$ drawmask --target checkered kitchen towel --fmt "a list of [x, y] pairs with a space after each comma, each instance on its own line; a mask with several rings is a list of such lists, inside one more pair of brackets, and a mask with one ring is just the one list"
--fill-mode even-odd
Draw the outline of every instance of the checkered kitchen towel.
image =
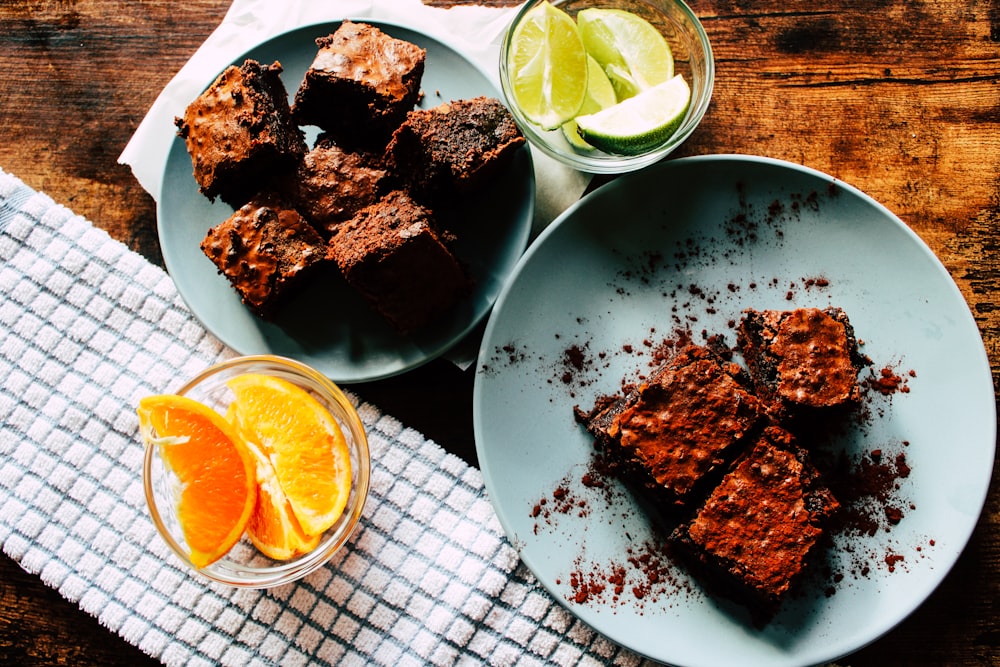
[[642, 659], [614, 645], [575, 619], [541, 589], [507, 542], [485, 494], [480, 472], [370, 404], [358, 408], [369, 433], [373, 464], [372, 491], [361, 523], [347, 546], [330, 564], [297, 583], [262, 591], [228, 588], [188, 575], [158, 537], [145, 509], [141, 478], [142, 450], [134, 408], [141, 396], [172, 390], [177, 380], [234, 354], [202, 328], [181, 302], [168, 275], [80, 217], [0, 170], [0, 544], [5, 553], [128, 641], [167, 664], [286, 665], [330, 664], [433, 665], [470, 664], [639, 664]]

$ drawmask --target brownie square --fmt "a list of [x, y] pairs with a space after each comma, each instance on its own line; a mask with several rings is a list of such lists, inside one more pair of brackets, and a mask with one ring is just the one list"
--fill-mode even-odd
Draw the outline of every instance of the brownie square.
[[282, 205], [268, 195], [261, 195], [240, 208], [220, 224], [210, 229], [201, 243], [201, 249], [237, 291], [246, 305], [261, 318], [270, 319], [289, 296], [303, 284], [306, 278], [328, 262], [326, 243], [316, 230], [293, 209]]
[[330, 252], [348, 283], [353, 287], [401, 334], [411, 333], [427, 325], [454, 305], [469, 289], [469, 280], [464, 269], [436, 230], [431, 212], [411, 199], [405, 192], [395, 190], [376, 203], [361, 210], [353, 219], [341, 226], [330, 241]]
[[825, 410], [853, 405], [859, 398], [858, 373], [867, 361], [859, 351], [853, 328], [843, 310], [832, 307], [826, 309], [804, 308], [788, 311], [747, 309], [737, 328], [737, 346], [745, 360], [757, 394], [767, 405], [769, 412], [781, 418], [795, 418], [805, 411]]
[[402, 124], [394, 133], [386, 151], [386, 162], [403, 180], [416, 196], [431, 200], [448, 198], [475, 190], [490, 179], [509, 162], [515, 150], [524, 144], [525, 140], [508, 109], [496, 99], [484, 97], [447, 102], [433, 108], [410, 111]]
[[179, 136], [183, 138], [192, 160], [194, 176], [202, 193], [213, 201], [217, 197], [235, 208], [247, 202], [257, 193], [267, 188], [273, 180], [291, 170], [305, 152], [306, 146], [302, 133], [291, 119], [287, 93], [280, 77], [282, 66], [276, 62], [268, 66], [249, 59], [240, 66], [230, 66], [223, 71], [210, 87], [189, 104], [183, 116], [175, 120]]
[[384, 194], [388, 173], [381, 165], [381, 159], [371, 154], [344, 150], [325, 137], [321, 137], [311, 151], [306, 153], [289, 185], [291, 201], [299, 212], [327, 238], [333, 235], [339, 225], [353, 217], [359, 210], [376, 202]]
[[806, 451], [796, 445], [792, 435], [780, 427], [770, 426], [724, 476], [688, 521], [678, 526], [671, 535], [671, 540], [711, 590], [748, 606], [757, 622], [767, 622], [807, 567], [810, 557], [823, 538], [827, 521], [840, 505], [822, 482], [819, 474], [809, 461]]
[[595, 436], [598, 446], [613, 461], [620, 466], [626, 480], [645, 493], [654, 504], [663, 507], [687, 505], [702, 489], [714, 472], [722, 470], [736, 455], [763, 417], [757, 400], [744, 385], [743, 372], [737, 365], [721, 358], [705, 346], [690, 345], [683, 349], [637, 388], [589, 416], [586, 427]]
[[333, 34], [317, 39], [318, 52], [295, 95], [292, 112], [299, 125], [315, 125], [327, 132], [340, 144], [348, 147], [373, 146], [384, 147], [390, 135], [418, 101], [426, 56], [426, 50], [404, 40], [393, 38], [370, 24], [345, 21]]

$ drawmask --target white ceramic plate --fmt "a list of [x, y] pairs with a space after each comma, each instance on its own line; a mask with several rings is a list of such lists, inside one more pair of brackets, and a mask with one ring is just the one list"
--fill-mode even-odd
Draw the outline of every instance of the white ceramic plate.
[[[580, 201], [543, 233], [520, 261], [490, 318], [480, 352], [474, 395], [474, 424], [478, 454], [489, 495], [511, 542], [541, 583], [575, 615], [609, 638], [645, 656], [674, 665], [811, 665], [837, 659], [880, 637], [921, 604], [945, 576], [967, 542], [983, 506], [993, 466], [996, 418], [992, 379], [982, 340], [961, 293], [934, 255], [899, 219], [863, 193], [820, 172], [769, 159], [740, 156], [705, 156], [667, 162], [615, 181]], [[686, 326], [696, 335], [723, 333], [731, 345], [742, 308], [775, 309], [829, 305], [844, 307], [875, 366], [899, 369], [910, 391], [885, 397], [877, 393], [870, 424], [854, 426], [839, 444], [851, 452], [903, 449], [912, 470], [897, 491], [905, 510], [903, 520], [889, 531], [853, 539], [830, 552], [833, 564], [849, 573], [828, 598], [818, 587], [788, 601], [765, 629], [754, 629], [743, 609], [707, 595], [680, 570], [676, 575], [691, 588], [640, 603], [625, 592], [618, 602], [572, 601], [571, 573], [624, 560], [624, 550], [653, 536], [648, 518], [624, 491], [608, 500], [580, 485], [573, 493], [586, 502], [584, 512], [551, 510], [551, 516], [532, 517], [533, 507], [567, 480], [580, 480], [591, 458], [592, 441], [574, 421], [573, 406], [591, 407], [598, 396], [612, 394], [649, 363], [650, 351], [642, 342]], [[842, 546], [856, 549], [853, 557], [870, 560], [871, 571], [859, 574]], [[565, 355], [574, 346], [591, 360], [576, 369]], [[883, 553], [905, 556], [891, 572]]]
[[[176, 137], [165, 166], [163, 194], [158, 205], [158, 232], [165, 263], [183, 299], [208, 330], [241, 354], [270, 353], [294, 358], [313, 366], [337, 382], [366, 381], [403, 373], [447, 351], [485, 317], [528, 242], [534, 206], [534, 180], [528, 150], [519, 151], [511, 167], [486, 190], [468, 213], [467, 229], [460, 231], [455, 251], [467, 263], [476, 285], [471, 293], [438, 322], [407, 338], [398, 335], [340, 280], [316, 284], [294, 299], [274, 322], [265, 322], [251, 314], [225, 279], [198, 248], [208, 229], [228, 217], [233, 209], [220, 201], [213, 204], [199, 193], [183, 141]], [[497, 98], [500, 92], [476, 66], [455, 50], [425, 35], [400, 26], [369, 22], [391, 35], [427, 49], [421, 107], [432, 107], [445, 101], [484, 95]], [[332, 33], [340, 22], [302, 27], [266, 41], [234, 62], [241, 63], [247, 56], [268, 64], [277, 59], [283, 67], [282, 78], [291, 99], [316, 53], [315, 38]], [[205, 82], [206, 87], [216, 78], [214, 73]], [[311, 141], [317, 132], [313, 131], [306, 136]]]

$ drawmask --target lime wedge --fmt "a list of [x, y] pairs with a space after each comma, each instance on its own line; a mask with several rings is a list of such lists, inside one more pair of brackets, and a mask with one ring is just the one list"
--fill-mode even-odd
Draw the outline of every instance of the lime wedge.
[[577, 16], [578, 29], [586, 51], [600, 63], [614, 86], [619, 101], [632, 97], [640, 92], [662, 83], [672, 78], [674, 74], [673, 56], [665, 38], [654, 26], [640, 16], [623, 10], [590, 8], [582, 10]]
[[675, 132], [682, 122], [690, 103], [691, 91], [682, 75], [677, 75], [664, 83], [657, 85], [612, 106], [592, 114], [577, 116], [576, 121], [583, 139], [590, 144], [606, 152], [626, 155], [639, 154], [664, 142]]
[[[598, 62], [592, 57], [588, 55], [588, 78], [585, 99], [577, 115], [591, 114], [613, 105], [617, 102], [615, 91], [611, 83]], [[564, 135], [571, 145], [581, 150], [591, 151], [595, 148], [583, 140], [577, 130], [577, 124], [575, 120], [571, 120], [561, 125]]]
[[556, 129], [576, 115], [582, 106], [587, 88], [587, 66], [586, 53], [573, 19], [564, 12], [544, 1], [526, 13], [515, 29], [511, 39], [508, 61], [513, 101], [527, 119], [547, 130]]

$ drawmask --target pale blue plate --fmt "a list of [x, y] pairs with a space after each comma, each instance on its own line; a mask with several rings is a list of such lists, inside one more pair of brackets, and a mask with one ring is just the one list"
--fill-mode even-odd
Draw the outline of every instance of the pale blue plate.
[[[166, 161], [161, 200], [158, 204], [158, 232], [165, 264], [181, 295], [196, 317], [223, 342], [241, 354], [277, 354], [305, 362], [339, 383], [376, 380], [408, 371], [444, 353], [475, 327], [489, 311], [508, 276], [527, 245], [534, 209], [534, 177], [528, 150], [520, 150], [508, 171], [496, 179], [467, 211], [455, 250], [467, 264], [475, 284], [471, 293], [439, 321], [409, 337], [398, 336], [359, 297], [338, 280], [317, 283], [294, 300], [273, 323], [255, 317], [198, 247], [208, 229], [230, 216], [232, 209], [220, 201], [213, 204], [199, 193], [183, 141], [176, 138]], [[421, 107], [433, 107], [445, 101], [485, 95], [499, 98], [499, 92], [484, 73], [456, 50], [421, 33], [400, 26], [368, 21], [394, 37], [410, 41], [427, 50]], [[332, 33], [340, 22], [303, 27], [268, 40], [234, 62], [241, 63], [247, 56], [268, 64], [276, 60], [283, 66], [282, 78], [291, 99], [316, 53], [315, 38]], [[214, 80], [216, 73], [206, 76], [206, 87]]]
[[[583, 199], [545, 231], [525, 254], [491, 314], [480, 353], [473, 403], [477, 451], [488, 492], [510, 541], [542, 584], [575, 615], [612, 640], [650, 658], [675, 665], [812, 665], [834, 660], [880, 637], [921, 604], [948, 573], [968, 540], [984, 504], [993, 466], [996, 432], [993, 383], [981, 336], [960, 291], [927, 246], [889, 211], [858, 190], [821, 173], [789, 163], [746, 156], [705, 156], [666, 162], [619, 179]], [[869, 357], [902, 372], [910, 391], [876, 399], [870, 424], [852, 429], [839, 444], [852, 452], [904, 448], [913, 472], [900, 482], [905, 516], [891, 531], [853, 540], [830, 553], [836, 567], [851, 570], [845, 546], [872, 563], [868, 575], [848, 575], [829, 598], [819, 586], [790, 601], [764, 630], [755, 629], [743, 609], [708, 596], [682, 572], [692, 589], [640, 604], [625, 591], [618, 603], [572, 602], [571, 572], [625, 561], [625, 548], [653, 537], [648, 517], [625, 493], [610, 502], [579, 484], [592, 452], [592, 441], [574, 421], [573, 406], [591, 407], [597, 397], [617, 392], [623, 379], [648, 368], [652, 350], [643, 343], [669, 336], [675, 327], [735, 337], [732, 325], [745, 307], [776, 309], [836, 305], [846, 310]], [[568, 479], [587, 510], [532, 517], [533, 507]], [[575, 345], [590, 361], [576, 368], [564, 354]], [[881, 557], [890, 552], [906, 557], [891, 573]]]

